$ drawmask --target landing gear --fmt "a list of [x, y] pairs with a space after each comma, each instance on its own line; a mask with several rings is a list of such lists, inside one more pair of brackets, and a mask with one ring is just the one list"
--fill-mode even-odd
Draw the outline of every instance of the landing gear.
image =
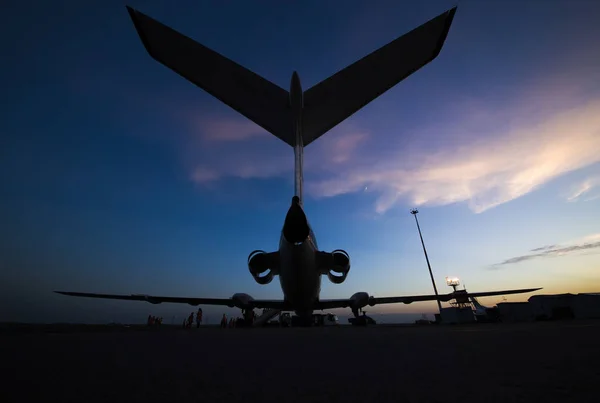
[[293, 315], [292, 318], [291, 322], [292, 327], [309, 327], [313, 326], [313, 322], [312, 315], [310, 316], [301, 316]]
[[253, 309], [242, 309], [242, 314], [243, 318], [239, 318], [236, 323], [236, 327], [252, 327], [254, 320], [256, 317], [255, 313]]
[[[367, 316], [365, 311], [361, 309], [353, 309], [352, 311], [355, 317], [354, 318], [350, 318], [348, 319], [349, 323], [356, 326], [360, 326], [375, 325], [376, 321], [372, 318], [368, 316]], [[362, 315], [358, 314], [362, 312]]]

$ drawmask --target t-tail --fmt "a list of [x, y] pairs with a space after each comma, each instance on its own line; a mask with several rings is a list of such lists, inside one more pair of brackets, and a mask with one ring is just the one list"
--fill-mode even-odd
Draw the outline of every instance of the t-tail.
[[303, 188], [303, 148], [308, 145], [398, 83], [437, 57], [443, 46], [455, 14], [456, 6], [398, 38], [303, 92], [298, 73], [293, 73], [289, 92], [229, 59], [136, 10], [126, 7], [143, 44], [150, 56], [218, 99], [294, 148], [295, 160], [295, 194], [302, 206]]

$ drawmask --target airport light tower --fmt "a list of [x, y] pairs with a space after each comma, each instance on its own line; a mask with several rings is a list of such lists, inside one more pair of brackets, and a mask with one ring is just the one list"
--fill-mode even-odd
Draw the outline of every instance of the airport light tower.
[[454, 277], [446, 277], [446, 283], [447, 285], [452, 287], [455, 293], [457, 291], [457, 287], [460, 285], [460, 281], [458, 278]]
[[[429, 272], [434, 290], [436, 297], [440, 297], [439, 296], [432, 271], [426, 250], [418, 221], [417, 217], [418, 211], [416, 208], [410, 211], [410, 212], [415, 218], [419, 234], [423, 249]], [[437, 303], [439, 310], [440, 316], [441, 314], [442, 308], [441, 303], [439, 299], [437, 299]]]

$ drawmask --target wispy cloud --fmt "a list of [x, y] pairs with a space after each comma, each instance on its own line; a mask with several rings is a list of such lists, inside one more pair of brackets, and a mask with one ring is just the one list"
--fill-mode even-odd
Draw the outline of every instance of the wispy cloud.
[[218, 172], [205, 167], [196, 167], [191, 175], [192, 180], [198, 183], [205, 183], [214, 181], [220, 178], [220, 174]]
[[[383, 213], [403, 197], [413, 205], [429, 204], [438, 205], [467, 201], [474, 212], [481, 212], [524, 195], [562, 174], [590, 165], [600, 160], [600, 155], [596, 150], [600, 149], [600, 102], [595, 101], [550, 117], [538, 124], [526, 125], [505, 133], [488, 133], [470, 141], [459, 145], [450, 144], [443, 150], [429, 154], [424, 150], [412, 156], [414, 160], [420, 159], [421, 163], [410, 166], [406, 163], [406, 154], [399, 150], [387, 158], [365, 164], [363, 156], [356, 156], [354, 164], [334, 177], [313, 183], [307, 188], [321, 196], [331, 196], [361, 189], [365, 186], [379, 190], [383, 195], [377, 200], [376, 210]], [[490, 127], [494, 127], [495, 122], [490, 121]]]
[[[292, 178], [291, 173], [293, 169], [293, 152], [289, 146], [278, 140], [253, 123], [240, 116], [227, 119], [223, 118], [198, 118], [193, 125], [193, 135], [188, 142], [186, 150], [193, 165], [191, 179], [198, 183], [207, 183], [226, 177], [233, 177], [249, 179], [256, 178], [286, 177]], [[311, 145], [305, 157], [305, 171], [308, 178], [314, 173], [327, 173], [343, 169], [350, 164], [357, 153], [357, 149], [367, 141], [369, 137], [367, 132], [359, 130], [347, 124], [342, 124], [337, 130], [342, 132], [342, 136], [331, 135], [321, 138], [315, 147]]]
[[553, 245], [536, 248], [531, 250], [531, 252], [537, 252], [524, 255], [513, 257], [505, 260], [492, 266], [492, 268], [496, 268], [507, 265], [519, 263], [525, 261], [541, 258], [546, 258], [564, 256], [583, 251], [600, 248], [600, 233], [596, 234], [592, 234], [575, 241], [568, 242], [562, 245]]
[[239, 141], [259, 137], [267, 137], [268, 133], [263, 129], [249, 120], [234, 120], [222, 118], [198, 118], [195, 122], [199, 131], [205, 140], [214, 141]]
[[557, 247], [557, 245], [547, 245], [549, 246], [545, 246], [532, 249], [531, 252], [538, 252], [542, 251], [551, 250]]
[[[365, 124], [345, 122], [308, 147], [305, 153], [306, 193], [314, 197], [330, 197], [362, 191], [366, 188], [378, 195], [374, 207], [375, 212], [383, 213], [398, 203], [414, 206], [437, 205], [466, 202], [471, 210], [478, 213], [518, 198], [535, 190], [562, 175], [600, 162], [600, 99], [582, 97], [579, 87], [550, 86], [544, 81], [524, 89], [521, 98], [500, 103], [489, 102], [484, 106], [471, 99], [447, 107], [460, 113], [445, 114], [445, 121], [427, 125], [412, 133], [410, 143], [402, 133], [367, 133]], [[252, 178], [292, 177], [293, 160], [290, 148], [247, 119], [232, 112], [227, 118], [193, 118], [191, 126], [195, 134], [186, 149], [193, 180], [201, 183], [225, 177]], [[595, 179], [581, 184], [569, 197], [573, 200], [589, 196], [589, 190], [596, 184]], [[542, 94], [543, 101], [535, 101]]]
[[600, 233], [594, 233], [581, 238], [574, 241], [568, 242], [572, 244], [583, 243], [597, 242], [600, 241]]
[[567, 199], [569, 202], [582, 201], [590, 201], [598, 198], [600, 195], [592, 195], [590, 194], [592, 190], [600, 185], [600, 176], [585, 179], [585, 180], [574, 185]]

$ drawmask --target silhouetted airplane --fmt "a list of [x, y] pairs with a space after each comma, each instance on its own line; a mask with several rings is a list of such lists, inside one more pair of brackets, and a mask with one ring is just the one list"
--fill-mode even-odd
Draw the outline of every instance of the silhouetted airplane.
[[[349, 254], [340, 249], [329, 252], [320, 251], [314, 234], [303, 210], [303, 148], [308, 145], [386, 91], [437, 57], [441, 50], [456, 11], [456, 7], [443, 13], [303, 92], [298, 74], [293, 72], [289, 92], [232, 61], [136, 10], [127, 8], [142, 42], [150, 56], [223, 102], [294, 148], [295, 158], [295, 193], [285, 219], [280, 239], [279, 250], [274, 252], [253, 251], [248, 258], [249, 271], [258, 284], [268, 284], [278, 274], [284, 296], [284, 300], [259, 300], [240, 292], [227, 299], [98, 294], [55, 291], [70, 296], [146, 301], [156, 304], [163, 302], [230, 306], [244, 309], [267, 308], [294, 312], [309, 323], [314, 310], [319, 310], [350, 307], [357, 317], [360, 308], [379, 304], [404, 303], [433, 300], [448, 301], [454, 298], [453, 294], [388, 297], [374, 297], [365, 292], [359, 292], [346, 299], [320, 299], [321, 276], [326, 274], [332, 283], [339, 284], [345, 280], [350, 268]], [[540, 288], [473, 293], [473, 297], [532, 292]]]

